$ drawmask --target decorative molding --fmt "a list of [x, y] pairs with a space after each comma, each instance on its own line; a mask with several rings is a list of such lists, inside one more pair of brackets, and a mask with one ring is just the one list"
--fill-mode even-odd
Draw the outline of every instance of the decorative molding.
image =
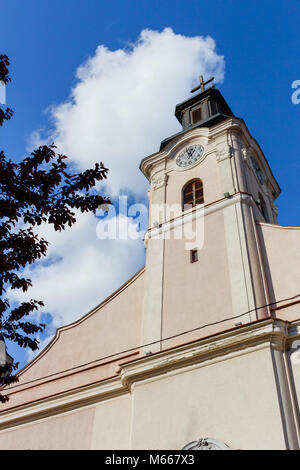
[[222, 442], [212, 438], [200, 438], [196, 441], [193, 441], [184, 446], [182, 450], [230, 450], [230, 449], [227, 445]]
[[186, 147], [196, 144], [203, 145], [206, 151], [209, 142], [210, 136], [210, 129], [206, 128], [198, 128], [188, 131], [182, 135], [181, 135], [169, 144], [165, 149], [166, 158], [169, 160], [173, 160], [178, 153]]
[[219, 163], [225, 160], [232, 158], [234, 151], [233, 147], [229, 145], [227, 145], [220, 150], [216, 150], [216, 154], [217, 162]]
[[255, 202], [253, 198], [250, 194], [244, 193], [237, 193], [228, 198], [223, 198], [213, 203], [206, 205], [199, 205], [191, 209], [186, 211], [182, 214], [171, 220], [165, 222], [158, 226], [149, 227], [145, 234], [144, 242], [147, 243], [148, 238], [161, 238], [163, 233], [167, 233], [176, 228], [183, 225], [184, 223], [188, 223], [201, 217], [209, 215], [217, 211], [238, 203], [248, 204], [255, 207]]
[[156, 173], [151, 179], [151, 188], [152, 190], [156, 190], [162, 187], [166, 186], [168, 179], [168, 175], [165, 173], [167, 172], [159, 172], [161, 173]]
[[[281, 352], [286, 346], [287, 338], [289, 342], [300, 335], [300, 321], [292, 325], [282, 320], [269, 318], [238, 327], [188, 343], [149, 355], [121, 364], [117, 376], [52, 396], [7, 410], [0, 413], [0, 431], [19, 425], [23, 425], [30, 422], [48, 418], [62, 413], [75, 411], [80, 408], [94, 405], [102, 401], [130, 393], [133, 384], [142, 381], [159, 379], [162, 374], [172, 374], [183, 373], [188, 370], [208, 366], [216, 362], [252, 352], [253, 350], [271, 347]], [[209, 442], [209, 438], [205, 439]]]
[[176, 347], [176, 348], [159, 352], [147, 357], [142, 357], [121, 365], [119, 372], [123, 384], [130, 389], [134, 383], [155, 377], [168, 373], [177, 373], [178, 370], [184, 368], [197, 368], [207, 365], [208, 360], [210, 365], [214, 361], [218, 362], [226, 356], [229, 358], [233, 355], [240, 355], [243, 350], [252, 348], [271, 347], [282, 352], [288, 333], [288, 323], [282, 320], [275, 320], [271, 318], [266, 319], [246, 324], [239, 327], [215, 335]]
[[272, 223], [260, 221], [256, 221], [257, 225], [259, 225], [273, 228], [278, 229], [298, 230], [300, 230], [300, 226], [294, 225], [283, 225]]
[[[147, 178], [150, 179], [150, 170], [151, 166], [166, 162], [168, 159], [172, 159], [173, 154], [178, 151], [181, 145], [187, 145], [189, 141], [190, 141], [200, 137], [204, 140], [200, 142], [205, 146], [207, 152], [206, 157], [210, 152], [210, 146], [213, 141], [220, 137], [224, 137], [229, 132], [236, 134], [239, 138], [241, 143], [241, 148], [250, 148], [258, 157], [259, 161], [261, 161], [269, 181], [277, 195], [280, 193], [280, 188], [272, 173], [272, 172], [261, 148], [258, 143], [251, 135], [243, 119], [232, 117], [217, 124], [212, 128], [198, 128], [185, 131], [183, 134], [175, 135], [173, 139], [168, 143], [164, 149], [142, 159], [140, 165], [140, 169]], [[219, 158], [222, 159], [222, 153]]]
[[243, 158], [244, 161], [247, 165], [249, 169], [253, 171], [253, 169], [250, 160], [250, 152], [249, 147], [245, 147], [241, 145], [243, 144], [240, 142], [240, 148]]
[[43, 419], [55, 415], [67, 412], [74, 411], [78, 408], [91, 405], [107, 399], [114, 398], [120, 395], [126, 394], [128, 392], [121, 383], [119, 377], [115, 377], [96, 383], [58, 394], [57, 396], [54, 396], [23, 405], [17, 406], [16, 408], [6, 410], [0, 413], [0, 431], [18, 425], [25, 424], [38, 419]]

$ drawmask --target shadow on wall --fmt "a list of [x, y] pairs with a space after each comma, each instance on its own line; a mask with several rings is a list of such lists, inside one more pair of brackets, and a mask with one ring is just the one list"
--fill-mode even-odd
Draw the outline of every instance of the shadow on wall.
[[[260, 249], [261, 252], [264, 269], [267, 285], [268, 292], [270, 301], [270, 303], [272, 303], [276, 302], [276, 300], [272, 278], [270, 267], [267, 254], [266, 247], [263, 234], [261, 225], [258, 222], [257, 226], [257, 230], [259, 239]], [[276, 314], [274, 311], [274, 315], [276, 318]]]

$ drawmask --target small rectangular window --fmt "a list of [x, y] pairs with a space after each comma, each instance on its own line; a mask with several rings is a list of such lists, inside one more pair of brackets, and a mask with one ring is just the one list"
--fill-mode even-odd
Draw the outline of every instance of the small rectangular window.
[[197, 261], [198, 261], [198, 250], [194, 249], [195, 250], [191, 250], [190, 253], [190, 259], [191, 263], [193, 263]]
[[201, 108], [198, 108], [193, 111], [192, 112], [192, 120], [194, 124], [200, 121], [201, 121], [202, 117]]

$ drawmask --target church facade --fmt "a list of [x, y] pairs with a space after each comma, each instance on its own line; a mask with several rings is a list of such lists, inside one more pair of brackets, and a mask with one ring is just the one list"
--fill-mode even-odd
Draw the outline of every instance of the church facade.
[[183, 127], [181, 131], [163, 141], [158, 152], [143, 159], [139, 167], [149, 182], [149, 226], [145, 236], [146, 266], [103, 302], [79, 320], [58, 330], [54, 338], [43, 351], [19, 373], [19, 382], [4, 391], [11, 399], [0, 410], [0, 449], [299, 449], [300, 342], [300, 227], [278, 225], [275, 201], [281, 190], [258, 143], [250, 134], [244, 121], [234, 115], [218, 89], [211, 87], [205, 90], [202, 79], [200, 92], [176, 106], [175, 115]]

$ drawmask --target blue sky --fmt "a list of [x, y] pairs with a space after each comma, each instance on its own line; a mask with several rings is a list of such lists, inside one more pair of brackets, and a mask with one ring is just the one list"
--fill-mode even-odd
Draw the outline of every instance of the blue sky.
[[[74, 71], [88, 56], [93, 54], [98, 44], [104, 44], [112, 50], [122, 48], [129, 42], [135, 41], [141, 30], [147, 28], [160, 30], [167, 26], [173, 27], [174, 32], [189, 36], [200, 35], [210, 35], [215, 39], [218, 53], [224, 55], [226, 63], [225, 81], [220, 88], [234, 112], [245, 120], [250, 130], [260, 143], [281, 186], [282, 193], [278, 200], [279, 208], [279, 222], [283, 224], [300, 224], [298, 175], [300, 167], [299, 156], [299, 129], [300, 107], [291, 103], [291, 83], [300, 77], [300, 46], [299, 31], [300, 9], [299, 1], [251, 1], [217, 0], [213, 1], [193, 0], [111, 1], [54, 0], [50, 2], [43, 0], [4, 2], [1, 7], [1, 48], [12, 60], [11, 68], [13, 81], [7, 92], [8, 103], [15, 111], [15, 118], [1, 130], [1, 145], [12, 158], [18, 159], [24, 152], [26, 138], [35, 129], [47, 124], [47, 116], [42, 112], [51, 104], [61, 102], [66, 98], [75, 82]], [[170, 108], [170, 120], [173, 112]]]
[[[300, 43], [299, 34], [300, 4], [298, 0], [280, 1], [252, 1], [217, 0], [213, 2], [198, 0], [123, 1], [69, 0], [26, 0], [15, 0], [1, 4], [1, 52], [10, 56], [12, 82], [7, 88], [7, 104], [15, 110], [14, 118], [1, 129], [1, 147], [11, 159], [20, 160], [24, 155], [33, 131], [41, 130], [45, 133], [54, 124], [46, 110], [50, 105], [59, 105], [67, 99], [71, 89], [79, 82], [75, 75], [76, 69], [90, 57], [94, 56], [97, 45], [103, 45], [112, 51], [128, 48], [128, 44], [136, 42], [142, 30], [147, 29], [161, 31], [168, 26], [177, 34], [189, 37], [209, 35], [216, 43], [216, 53], [225, 59], [225, 78], [219, 87], [234, 113], [244, 119], [251, 133], [258, 141], [283, 191], [277, 201], [279, 208], [279, 224], [300, 225], [299, 162], [299, 129], [300, 105], [291, 104], [292, 82], [300, 79]], [[128, 267], [115, 282], [125, 281], [143, 262], [143, 254], [140, 248], [136, 263], [131, 260]], [[180, 89], [169, 107], [170, 128], [175, 125], [174, 106], [184, 98]], [[154, 133], [153, 151], [157, 150], [161, 139], [168, 135], [160, 135], [159, 130]], [[99, 293], [99, 301], [110, 293], [109, 289]], [[113, 94], [117, 102], [120, 89], [117, 85]], [[111, 291], [119, 286], [108, 282]], [[160, 96], [164, 93], [163, 84], [159, 92]], [[202, 71], [194, 70], [196, 76]], [[189, 96], [188, 86], [185, 97]]]

